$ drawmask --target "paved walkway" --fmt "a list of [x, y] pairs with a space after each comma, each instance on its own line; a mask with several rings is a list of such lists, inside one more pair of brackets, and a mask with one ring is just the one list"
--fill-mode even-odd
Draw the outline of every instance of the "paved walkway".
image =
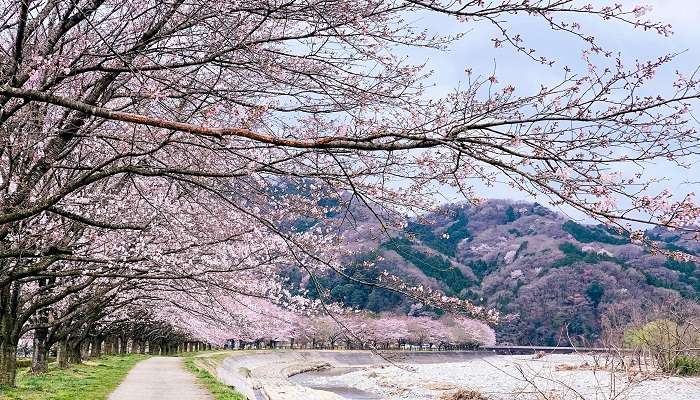
[[184, 369], [182, 359], [175, 357], [153, 357], [138, 363], [129, 373], [126, 378], [113, 393], [109, 396], [108, 400], [213, 400], [212, 396], [196, 382], [196, 378]]

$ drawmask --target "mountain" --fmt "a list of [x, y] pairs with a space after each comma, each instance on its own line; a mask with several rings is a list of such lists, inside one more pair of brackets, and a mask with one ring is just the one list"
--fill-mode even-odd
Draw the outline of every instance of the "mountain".
[[[376, 281], [379, 271], [387, 270], [414, 284], [422, 284], [499, 310], [512, 318], [496, 327], [499, 341], [503, 343], [543, 345], [568, 344], [569, 339], [579, 344], [601, 344], [605, 332], [640, 318], [654, 307], [681, 299], [697, 302], [700, 294], [700, 269], [695, 263], [678, 261], [653, 252], [604, 226], [579, 224], [537, 203], [491, 200], [474, 207], [462, 204], [446, 206], [436, 212], [405, 221], [405, 228], [391, 233], [392, 238], [375, 233], [380, 231], [376, 218], [361, 207], [355, 207], [353, 223], [344, 225], [345, 234], [358, 256], [347, 259], [347, 274], [366, 281]], [[410, 314], [436, 313], [389, 291], [356, 283], [334, 273], [318, 277], [319, 282], [330, 290], [332, 298], [354, 307], [378, 311], [396, 311]], [[698, 241], [670, 231], [656, 228], [646, 233], [668, 250], [679, 250], [692, 254], [700, 254], [700, 245]], [[315, 288], [298, 275], [291, 283], [315, 293]]]

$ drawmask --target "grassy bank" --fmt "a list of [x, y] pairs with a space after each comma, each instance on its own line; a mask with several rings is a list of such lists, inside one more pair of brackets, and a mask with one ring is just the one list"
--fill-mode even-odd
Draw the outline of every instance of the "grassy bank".
[[132, 367], [138, 362], [147, 357], [142, 355], [124, 355], [122, 356], [110, 356], [95, 360], [85, 361], [84, 364], [73, 366], [67, 369], [57, 369], [52, 365], [48, 373], [37, 376], [30, 375], [26, 368], [18, 369], [17, 383], [15, 388], [0, 387], [0, 398], [10, 400], [104, 400], [121, 382]]
[[210, 356], [202, 355], [198, 357], [190, 356], [189, 355], [184, 357], [186, 368], [194, 374], [200, 383], [206, 387], [216, 400], [246, 400], [244, 396], [232, 388], [220, 382], [215, 376], [216, 372], [216, 368], [221, 361], [230, 354], [215, 353]]

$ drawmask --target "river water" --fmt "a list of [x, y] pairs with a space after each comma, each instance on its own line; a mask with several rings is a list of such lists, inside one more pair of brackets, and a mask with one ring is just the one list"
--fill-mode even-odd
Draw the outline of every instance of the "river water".
[[370, 392], [355, 388], [341, 382], [331, 379], [360, 369], [359, 368], [345, 367], [322, 370], [307, 372], [296, 375], [289, 378], [291, 381], [303, 386], [314, 389], [332, 392], [346, 399], [353, 400], [373, 400], [382, 399], [378, 395]]

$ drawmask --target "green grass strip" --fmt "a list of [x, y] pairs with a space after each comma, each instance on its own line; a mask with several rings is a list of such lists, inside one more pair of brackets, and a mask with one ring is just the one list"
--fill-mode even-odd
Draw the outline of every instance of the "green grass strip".
[[131, 368], [138, 362], [148, 357], [141, 355], [123, 355], [121, 356], [108, 356], [95, 360], [86, 361], [82, 364], [72, 366], [66, 369], [59, 369], [52, 365], [48, 373], [40, 375], [32, 375], [26, 367], [18, 370], [17, 380], [15, 388], [0, 387], [0, 399], [7, 400], [104, 400], [123, 380]]
[[233, 388], [222, 383], [207, 370], [199, 367], [195, 361], [194, 357], [185, 357], [185, 365], [187, 369], [193, 373], [201, 384], [202, 384], [206, 387], [216, 400], [246, 400], [246, 397], [238, 392]]

